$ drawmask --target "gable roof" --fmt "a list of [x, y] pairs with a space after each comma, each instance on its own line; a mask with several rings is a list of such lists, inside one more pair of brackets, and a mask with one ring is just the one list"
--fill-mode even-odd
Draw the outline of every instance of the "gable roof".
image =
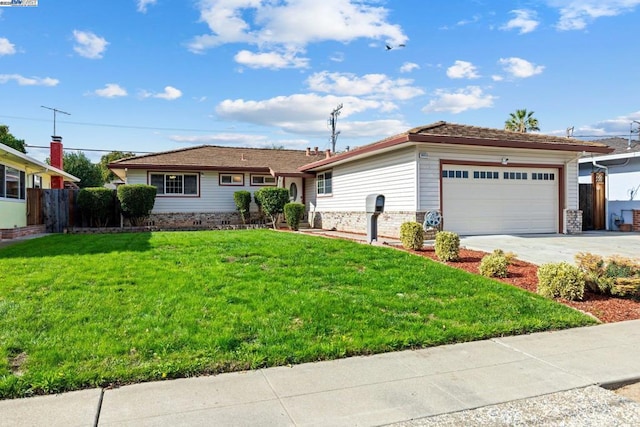
[[640, 141], [627, 138], [614, 137], [593, 141], [609, 146], [613, 151], [607, 154], [601, 154], [584, 156], [578, 161], [581, 163], [590, 163], [594, 159], [600, 161], [635, 158], [640, 157]]
[[548, 135], [532, 133], [523, 133], [504, 130], [456, 124], [440, 121], [429, 125], [414, 128], [402, 133], [347, 152], [341, 153], [328, 159], [320, 160], [302, 167], [301, 171], [310, 171], [316, 168], [349, 159], [397, 148], [403, 146], [420, 143], [435, 143], [459, 145], [518, 148], [583, 152], [610, 153], [612, 149], [601, 143]]
[[25, 154], [6, 145], [0, 143], [0, 157], [21, 165], [25, 167], [28, 174], [42, 174], [52, 176], [61, 176], [65, 182], [79, 182], [81, 179], [62, 170], [35, 159]]
[[107, 165], [117, 175], [122, 177], [125, 168], [131, 169], [164, 170], [181, 170], [185, 171], [197, 170], [244, 171], [266, 173], [279, 176], [300, 176], [304, 175], [298, 168], [321, 157], [326, 157], [324, 152], [277, 149], [244, 148], [202, 145], [188, 148], [144, 155], [118, 160]]

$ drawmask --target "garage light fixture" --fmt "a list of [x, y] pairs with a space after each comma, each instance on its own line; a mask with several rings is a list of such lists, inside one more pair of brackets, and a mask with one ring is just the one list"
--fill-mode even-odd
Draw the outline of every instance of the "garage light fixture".
[[501, 164], [503, 165], [507, 165], [509, 161], [509, 159], [505, 157], [504, 156], [501, 160]]

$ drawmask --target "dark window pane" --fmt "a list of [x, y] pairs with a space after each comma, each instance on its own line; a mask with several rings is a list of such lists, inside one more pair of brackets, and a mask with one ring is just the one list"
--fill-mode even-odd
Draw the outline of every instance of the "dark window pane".
[[455, 177], [458, 178], [462, 178], [462, 171], [455, 171]]
[[486, 179], [486, 173], [485, 171], [481, 171], [480, 174], [480, 178], [482, 179]]
[[10, 198], [19, 199], [19, 186], [20, 172], [16, 169], [7, 166], [5, 170], [6, 194], [6, 198]]
[[20, 199], [24, 200], [25, 198], [26, 200], [26, 176], [25, 172], [21, 171], [20, 174]]
[[474, 171], [474, 178], [477, 179], [479, 178], [479, 173], [478, 171]]
[[463, 171], [463, 178], [465, 178], [465, 179], [469, 177], [468, 171]]
[[499, 179], [499, 172], [493, 172], [493, 179]]
[[551, 173], [550, 176], [550, 180], [555, 180], [555, 177], [553, 173]]
[[543, 177], [544, 180], [549, 180], [549, 174], [547, 173], [545, 173]]
[[5, 197], [5, 167], [4, 165], [0, 165], [0, 197]]
[[332, 172], [325, 172], [325, 193], [327, 194], [331, 194], [332, 192]]
[[448, 176], [448, 174], [446, 170], [443, 170], [442, 172], [442, 176], [443, 178], [447, 178]]
[[165, 175], [165, 194], [183, 194], [183, 175]]
[[185, 175], [184, 178], [184, 194], [191, 195], [197, 195], [198, 192], [197, 175]]
[[150, 179], [150, 185], [154, 185], [157, 189], [157, 194], [164, 194], [164, 175], [162, 174], [151, 174]]
[[519, 172], [516, 173], [516, 178], [517, 180], [521, 180], [522, 178], [522, 174]]
[[522, 173], [522, 178], [523, 180], [527, 180], [528, 179], [528, 175], [525, 171], [525, 173]]

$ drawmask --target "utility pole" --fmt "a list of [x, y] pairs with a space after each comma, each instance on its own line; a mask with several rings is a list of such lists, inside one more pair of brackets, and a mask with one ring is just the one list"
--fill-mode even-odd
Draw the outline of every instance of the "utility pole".
[[337, 119], [340, 114], [340, 110], [343, 108], [343, 104], [340, 104], [332, 111], [328, 120], [328, 124], [331, 130], [331, 138], [330, 136], [332, 147], [332, 153], [336, 153], [336, 144], [338, 136], [340, 133], [340, 131], [336, 131]]
[[53, 111], [53, 115], [54, 119], [53, 124], [53, 136], [57, 136], [56, 133], [56, 113], [61, 113], [66, 115], [70, 115], [70, 113], [65, 112], [61, 110], [54, 108], [47, 107], [45, 106], [40, 106], [43, 108]]

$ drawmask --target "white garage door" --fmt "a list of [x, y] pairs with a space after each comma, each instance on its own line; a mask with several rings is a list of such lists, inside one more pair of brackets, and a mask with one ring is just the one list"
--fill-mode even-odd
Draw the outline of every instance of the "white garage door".
[[443, 225], [445, 230], [452, 231], [462, 235], [495, 234], [557, 233], [558, 229], [559, 176], [557, 168], [527, 168], [454, 165], [443, 165], [442, 184]]

